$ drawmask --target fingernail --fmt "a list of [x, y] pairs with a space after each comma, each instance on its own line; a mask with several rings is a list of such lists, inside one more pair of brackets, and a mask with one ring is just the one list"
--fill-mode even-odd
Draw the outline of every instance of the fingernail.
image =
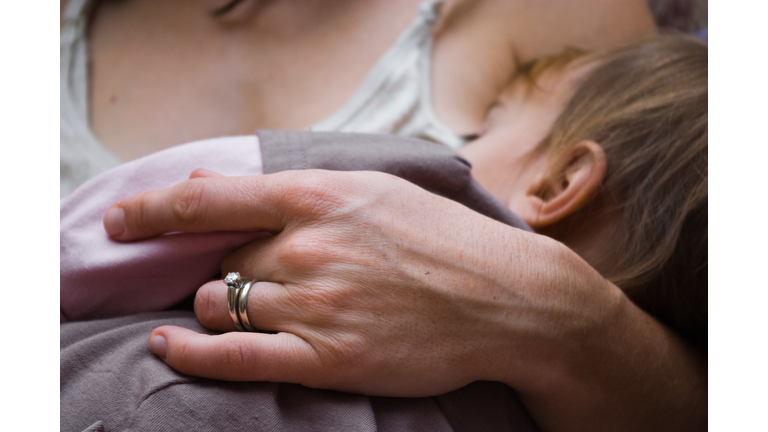
[[224, 175], [220, 174], [219, 173], [202, 168], [196, 168], [190, 175], [190, 179], [194, 178], [215, 177], [224, 177]]
[[164, 360], [165, 360], [167, 353], [167, 343], [166, 339], [162, 336], [158, 335], [150, 336], [149, 343], [149, 347], [152, 352], [159, 357]]
[[106, 212], [103, 221], [104, 229], [110, 237], [119, 237], [125, 230], [125, 215], [124, 210], [120, 207], [110, 207]]

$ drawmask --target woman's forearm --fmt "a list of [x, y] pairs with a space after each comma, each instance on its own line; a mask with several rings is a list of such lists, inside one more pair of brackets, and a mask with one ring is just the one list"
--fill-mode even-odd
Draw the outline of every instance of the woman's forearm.
[[[250, 291], [247, 314], [255, 328], [279, 333], [228, 333], [214, 338], [166, 326], [153, 332], [159, 356], [181, 373], [220, 379], [293, 382], [315, 387], [382, 396], [424, 396], [441, 394], [478, 380], [502, 381], [515, 388], [543, 430], [694, 430], [705, 422], [706, 359], [633, 304], [572, 251], [554, 240], [506, 226], [398, 179], [381, 174], [302, 171], [254, 177], [200, 179], [121, 201], [125, 222], [116, 238], [123, 241], [150, 237], [168, 231], [208, 231], [262, 229], [278, 233], [269, 240], [247, 246], [225, 261], [223, 271], [237, 271], [265, 282]], [[196, 302], [197, 317], [210, 329], [234, 330], [227, 308], [227, 287], [220, 281], [207, 284], [208, 301]]]
[[512, 359], [511, 376], [502, 380], [515, 389], [537, 423], [544, 431], [690, 431], [707, 430], [707, 355], [693, 347], [674, 332], [637, 307], [617, 288], [600, 277], [578, 257], [561, 252], [550, 266], [551, 283], [559, 282], [577, 292], [594, 293], [597, 301], [590, 307], [583, 307], [573, 318], [560, 320], [561, 333], [547, 332], [555, 336], [555, 341], [547, 346], [555, 347], [554, 351], [542, 354], [540, 360], [532, 359], [531, 369], [520, 368], [519, 351], [508, 354]]
[[538, 389], [519, 393], [522, 400], [540, 427], [547, 431], [649, 431], [698, 431], [707, 429], [707, 363], [706, 356], [687, 344], [671, 331], [645, 315], [627, 301], [627, 310], [623, 318], [615, 324], [619, 327], [598, 346], [590, 344], [564, 364], [560, 374], [551, 373], [547, 384]]

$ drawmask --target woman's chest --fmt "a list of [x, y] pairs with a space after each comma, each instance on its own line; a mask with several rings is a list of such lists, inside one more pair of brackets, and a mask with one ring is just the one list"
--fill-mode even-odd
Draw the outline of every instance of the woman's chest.
[[[184, 142], [215, 136], [252, 133], [256, 128], [303, 129], [329, 115], [351, 95], [370, 67], [408, 24], [416, 7], [407, 8], [413, 0], [366, 2], [366, 9], [351, 1], [323, 2], [300, 0], [254, 3], [257, 8], [233, 19], [216, 18], [206, 9], [184, 1], [132, 1], [100, 3], [92, 20], [89, 36], [90, 73], [90, 124], [99, 140], [122, 159], [127, 160]], [[369, 15], [384, 7], [390, 12], [386, 21], [370, 19]]]
[[[328, 2], [312, 0], [286, 0], [271, 2], [241, 2], [229, 16], [214, 17], [209, 9], [181, 0], [152, 1], [134, 0], [120, 2], [106, 1], [98, 6], [90, 30], [90, 121], [97, 138], [122, 160], [129, 160], [185, 142], [217, 136], [253, 133], [257, 128], [295, 130], [304, 129], [334, 113], [350, 98], [376, 62], [391, 46], [416, 15], [420, 1], [410, 0], [360, 2], [352, 0]], [[449, 40], [438, 45], [436, 88], [439, 93], [454, 96], [438, 100], [437, 115], [462, 120], [462, 100], [471, 89], [456, 84], [456, 79], [473, 72], [471, 67], [447, 67], [455, 62], [456, 44]]]

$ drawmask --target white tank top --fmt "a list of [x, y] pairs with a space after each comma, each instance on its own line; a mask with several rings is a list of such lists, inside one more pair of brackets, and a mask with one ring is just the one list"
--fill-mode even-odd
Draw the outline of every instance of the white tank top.
[[325, 120], [313, 126], [310, 130], [393, 134], [426, 139], [442, 143], [454, 148], [460, 148], [467, 141], [439, 122], [433, 110], [431, 100], [431, 70], [432, 28], [438, 18], [442, 0], [428, 0], [420, 5], [418, 14], [412, 23], [398, 38], [394, 45], [379, 59], [356, 92], [342, 108]]
[[[392, 47], [379, 59], [356, 92], [344, 106], [328, 118], [312, 126], [310, 130], [392, 134], [432, 140], [457, 149], [467, 141], [442, 124], [435, 116], [431, 102], [431, 63], [432, 29], [439, 15], [442, 0], [427, 0], [420, 5], [418, 14], [410, 25], [398, 38]], [[94, 3], [90, 0], [70, 0], [64, 12], [60, 40], [60, 131], [60, 191], [62, 199], [88, 179], [123, 162], [98, 142], [89, 125], [88, 88], [88, 52], [86, 34], [88, 12]]]

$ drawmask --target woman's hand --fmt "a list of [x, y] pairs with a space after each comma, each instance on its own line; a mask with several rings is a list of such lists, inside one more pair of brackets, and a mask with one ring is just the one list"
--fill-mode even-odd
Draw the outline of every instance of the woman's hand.
[[[223, 272], [234, 271], [263, 282], [252, 287], [248, 301], [250, 321], [257, 329], [280, 332], [276, 334], [233, 333], [214, 337], [193, 335], [181, 329], [161, 328], [153, 334], [165, 336], [167, 347], [164, 358], [173, 368], [188, 374], [232, 380], [287, 381], [311, 386], [381, 395], [413, 396], [441, 394], [479, 379], [507, 381], [515, 372], [498, 364], [500, 359], [516, 358], [520, 372], [530, 372], [533, 357], [550, 364], [561, 341], [563, 317], [568, 317], [571, 328], [583, 331], [596, 321], [586, 303], [593, 303], [587, 291], [609, 297], [617, 294], [603, 287], [586, 291], [584, 286], [554, 296], [545, 283], [554, 260], [568, 251], [549, 240], [503, 225], [392, 176], [376, 173], [342, 173], [303, 171], [256, 177], [193, 179], [170, 189], [139, 195], [121, 202], [125, 224], [117, 240], [133, 240], [171, 231], [270, 230], [276, 235], [243, 248], [222, 265]], [[220, 281], [206, 285], [197, 298], [196, 311], [204, 325], [221, 330], [233, 330], [226, 307], [226, 286]], [[557, 254], [547, 256], [543, 245]], [[108, 225], [109, 230], [114, 234], [121, 230]]]
[[[153, 351], [179, 372], [220, 379], [293, 382], [315, 387], [387, 396], [418, 396], [440, 394], [476, 380], [498, 380], [515, 387], [539, 424], [550, 430], [598, 429], [645, 430], [691, 426], [692, 410], [703, 406], [688, 396], [702, 384], [694, 357], [676, 337], [631, 304], [616, 287], [606, 282], [577, 256], [554, 241], [503, 225], [385, 173], [304, 171], [257, 177], [191, 179], [170, 189], [137, 195], [118, 204], [105, 215], [105, 227], [114, 239], [128, 241], [175, 231], [269, 230], [276, 235], [243, 248], [224, 263], [222, 269], [262, 281], [250, 290], [247, 313], [253, 326], [276, 334], [233, 332], [211, 337], [174, 327], [158, 327], [149, 338]], [[231, 331], [223, 282], [206, 284], [196, 299], [196, 314], [206, 326]]]

